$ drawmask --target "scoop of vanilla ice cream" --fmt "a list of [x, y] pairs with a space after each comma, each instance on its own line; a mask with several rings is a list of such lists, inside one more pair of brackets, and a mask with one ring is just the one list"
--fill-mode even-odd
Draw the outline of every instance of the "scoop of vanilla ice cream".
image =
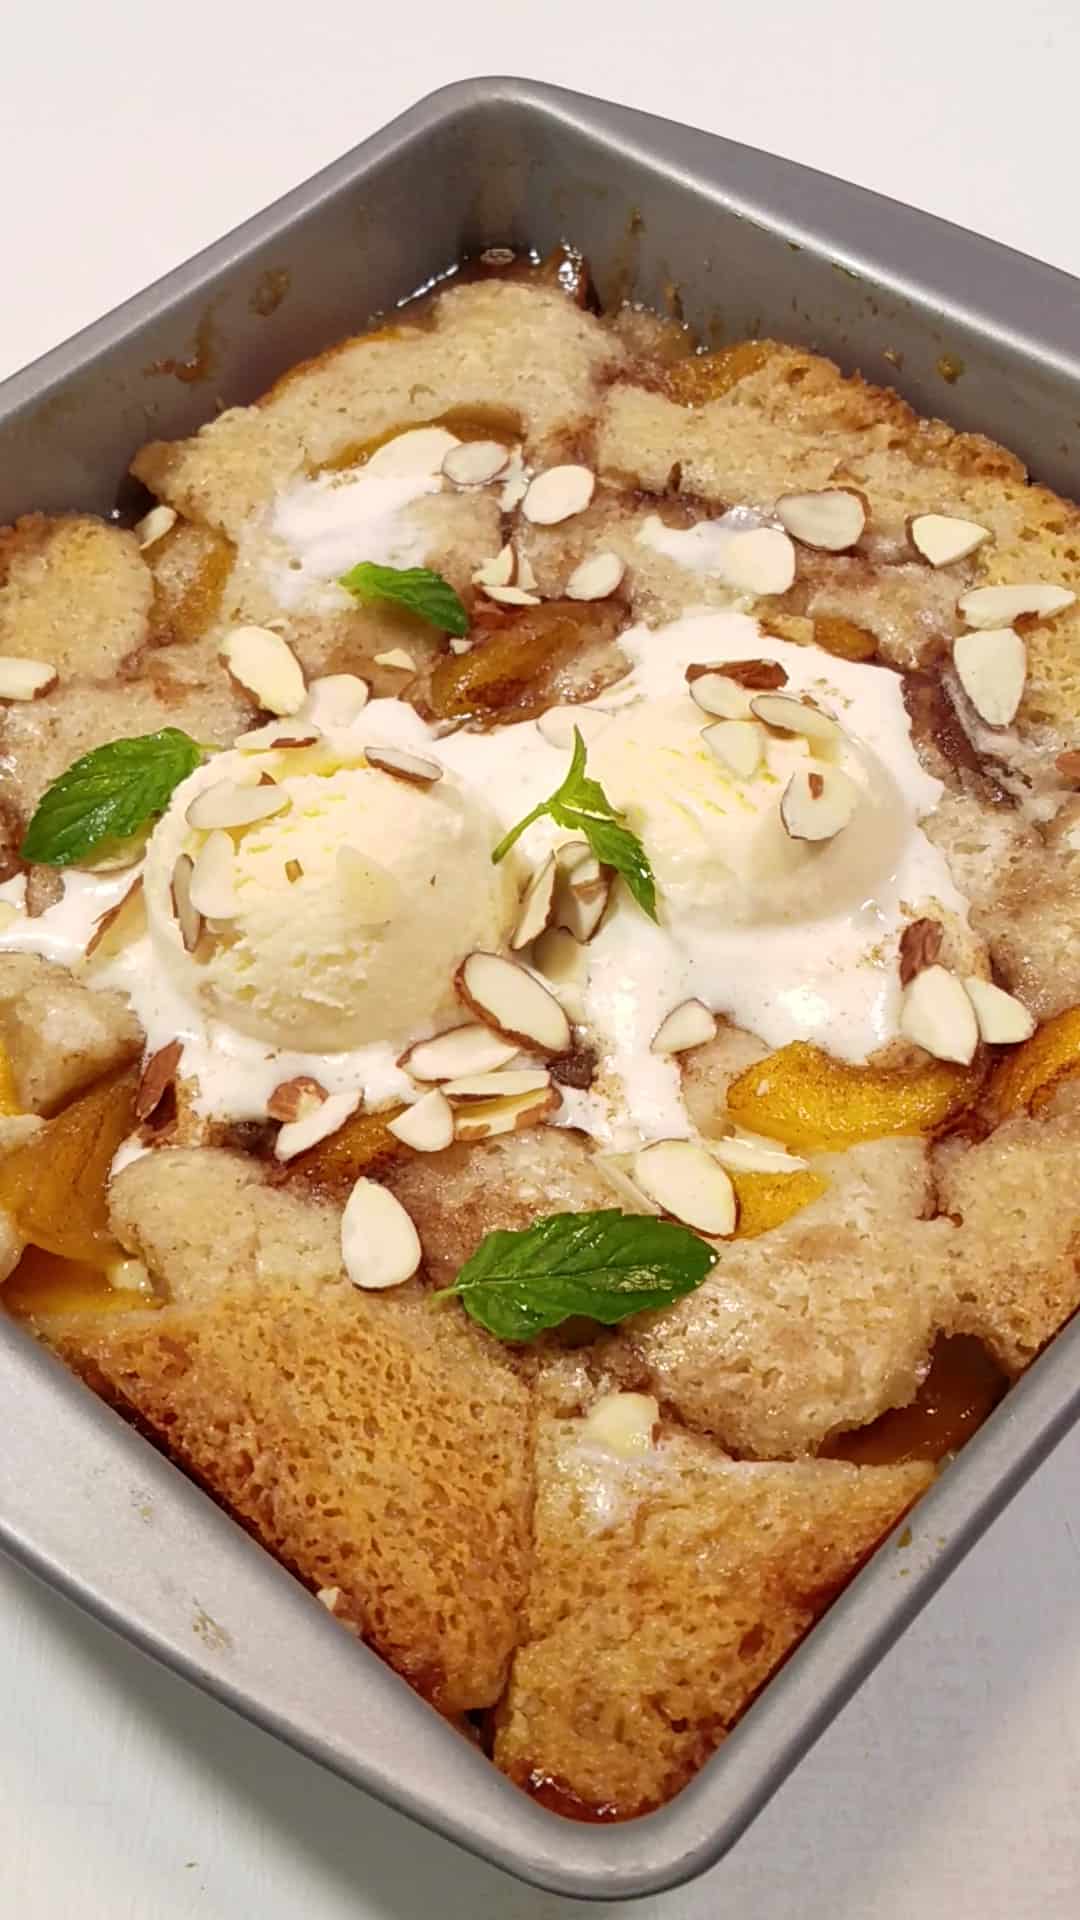
[[[515, 909], [513, 878], [489, 859], [500, 828], [484, 802], [449, 774], [426, 789], [368, 764], [359, 753], [345, 764], [322, 747], [305, 751], [220, 754], [181, 785], [152, 837], [144, 875], [148, 920], [156, 954], [188, 998], [236, 1029], [278, 1047], [329, 1052], [410, 1036], [452, 1010], [454, 970], [470, 949], [500, 945]], [[255, 785], [266, 772], [288, 793], [289, 806], [271, 818], [232, 831], [236, 914], [208, 921], [194, 953], [184, 951], [171, 888], [178, 857], [197, 855], [207, 836], [189, 826], [186, 811], [199, 793], [225, 780]]]
[[778, 803], [794, 772], [821, 764], [819, 743], [761, 728], [762, 759], [756, 774], [744, 780], [726, 769], [701, 737], [710, 720], [686, 694], [670, 698], [638, 701], [620, 711], [589, 747], [589, 770], [644, 843], [656, 875], [662, 918], [670, 925], [703, 919], [732, 925], [815, 919], [863, 899], [893, 867], [909, 821], [892, 778], [876, 758], [846, 736], [828, 755], [860, 788], [861, 800], [851, 823], [830, 842], [792, 839], [783, 824]]

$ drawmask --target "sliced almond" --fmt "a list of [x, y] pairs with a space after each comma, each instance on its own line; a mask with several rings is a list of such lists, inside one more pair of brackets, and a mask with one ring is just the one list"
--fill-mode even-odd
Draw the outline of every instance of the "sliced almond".
[[224, 920], [234, 918], [240, 908], [236, 887], [236, 850], [230, 835], [222, 829], [210, 832], [196, 855], [190, 881], [190, 898], [192, 906], [206, 919]]
[[442, 474], [455, 485], [461, 487], [482, 487], [506, 473], [511, 454], [506, 447], [493, 440], [479, 440], [462, 443], [448, 451], [442, 462]]
[[501, 509], [504, 513], [510, 512], [520, 505], [528, 489], [530, 476], [519, 451], [515, 450], [511, 457], [508, 469], [501, 487], [499, 500]]
[[621, 1202], [623, 1210], [639, 1214], [657, 1215], [661, 1209], [636, 1183], [632, 1177], [634, 1155], [630, 1153], [595, 1155], [593, 1164], [607, 1182]]
[[558, 871], [554, 897], [553, 920], [556, 927], [566, 930], [578, 942], [586, 944], [596, 931], [608, 905], [613, 883], [613, 875], [610, 869], [604, 868], [584, 841], [571, 841], [556, 850], [555, 858]]
[[702, 1233], [723, 1237], [734, 1232], [737, 1210], [734, 1189], [728, 1175], [703, 1145], [686, 1139], [668, 1139], [652, 1143], [636, 1152], [633, 1163], [633, 1179], [667, 1214]]
[[944, 930], [942, 922], [930, 917], [922, 917], [912, 922], [904, 928], [899, 944], [899, 973], [901, 986], [906, 987], [916, 975], [937, 962], [943, 944]]
[[256, 699], [260, 707], [279, 715], [295, 715], [305, 704], [306, 688], [300, 664], [282, 636], [266, 627], [250, 625], [231, 629], [222, 642], [221, 657], [231, 676]]
[[796, 550], [787, 532], [771, 528], [756, 528], [746, 531], [733, 533], [724, 544], [719, 571], [722, 578], [731, 587], [756, 597], [782, 595], [793, 585], [796, 571]]
[[514, 547], [507, 542], [501, 549], [497, 555], [485, 561], [472, 574], [473, 583], [488, 588], [512, 584], [515, 576], [516, 558]]
[[704, 1044], [713, 1039], [717, 1031], [716, 1017], [699, 999], [691, 998], [674, 1008], [661, 1023], [650, 1043], [650, 1050], [656, 1054], [676, 1054]]
[[343, 905], [349, 919], [357, 926], [385, 926], [392, 918], [400, 900], [400, 886], [393, 872], [381, 866], [352, 846], [344, 845], [339, 848], [336, 857], [336, 877]]
[[783, 1174], [805, 1170], [808, 1164], [806, 1160], [789, 1152], [775, 1141], [752, 1135], [734, 1134], [710, 1141], [709, 1150], [715, 1159], [726, 1169], [733, 1172], [755, 1172]]
[[152, 1297], [154, 1291], [153, 1284], [148, 1268], [142, 1261], [129, 1257], [110, 1262], [105, 1269], [106, 1278], [110, 1286], [118, 1291], [137, 1292]]
[[586, 558], [575, 568], [566, 584], [565, 594], [568, 598], [586, 602], [605, 598], [615, 591], [621, 583], [625, 573], [625, 563], [616, 553], [601, 551]]
[[832, 716], [814, 704], [791, 695], [776, 693], [762, 693], [751, 698], [751, 710], [756, 718], [771, 726], [800, 735], [812, 741], [835, 746], [842, 738], [842, 730]]
[[730, 772], [741, 780], [751, 779], [760, 766], [763, 755], [763, 731], [754, 721], [723, 719], [702, 730], [701, 738], [715, 758]]
[[423, 1082], [443, 1082], [469, 1074], [490, 1071], [505, 1065], [519, 1052], [518, 1045], [502, 1038], [485, 1024], [470, 1023], [416, 1043], [400, 1056], [397, 1064], [410, 1073], [414, 1079]]
[[88, 961], [97, 953], [108, 936], [113, 932], [114, 936], [109, 942], [110, 953], [126, 940], [135, 937], [145, 924], [145, 905], [143, 897], [143, 879], [141, 874], [134, 879], [119, 900], [96, 920], [83, 956]]
[[302, 709], [303, 720], [322, 730], [348, 728], [367, 704], [370, 690], [367, 682], [356, 675], [343, 673], [320, 677], [311, 682]]
[[57, 683], [59, 676], [54, 666], [42, 661], [16, 656], [0, 655], [0, 700], [21, 702], [30, 701], [51, 690]]
[[750, 693], [724, 672], [704, 670], [692, 679], [688, 676], [690, 697], [705, 714], [733, 721], [743, 720], [751, 716]]
[[545, 526], [559, 523], [581, 512], [590, 504], [595, 488], [595, 475], [589, 468], [581, 465], [567, 464], [550, 468], [536, 476], [529, 484], [521, 504], [522, 515], [532, 523]]
[[439, 1152], [450, 1146], [454, 1138], [454, 1111], [440, 1088], [433, 1088], [386, 1125], [388, 1130], [406, 1145], [418, 1152]]
[[857, 808], [860, 789], [839, 767], [823, 766], [819, 769], [798, 769], [792, 776], [781, 798], [780, 814], [783, 827], [793, 839], [815, 842], [831, 840], [849, 824]]
[[510, 939], [510, 946], [513, 951], [519, 951], [531, 945], [550, 924], [554, 909], [555, 893], [559, 872], [554, 855], [550, 855], [533, 876], [522, 899], [518, 919]]
[[532, 952], [532, 963], [551, 984], [572, 1020], [581, 1021], [585, 1015], [584, 989], [588, 973], [588, 958], [585, 947], [565, 928], [550, 927], [537, 939]]
[[274, 1147], [275, 1158], [280, 1162], [287, 1162], [337, 1132], [358, 1108], [360, 1097], [358, 1093], [343, 1092], [329, 1095], [319, 1104], [297, 1120], [287, 1122], [281, 1126]]
[[186, 854], [180, 854], [175, 863], [171, 879], [171, 895], [173, 910], [180, 930], [183, 946], [188, 953], [193, 952], [197, 946], [202, 933], [203, 923], [202, 916], [194, 905], [191, 898], [191, 881], [195, 862]]
[[685, 679], [692, 689], [703, 678], [714, 674], [726, 678], [741, 687], [754, 692], [776, 691], [787, 685], [788, 673], [780, 662], [766, 658], [750, 658], [710, 664], [693, 663], [685, 669]]
[[1027, 672], [1027, 650], [1023, 640], [1011, 626], [978, 630], [959, 635], [953, 643], [953, 662], [962, 687], [979, 717], [989, 726], [1007, 727], [1016, 715], [1023, 693]]
[[1063, 610], [1076, 600], [1075, 592], [1047, 582], [984, 586], [972, 589], [961, 596], [958, 602], [958, 610], [968, 626], [978, 629], [995, 629], [1007, 626], [1018, 618], [1028, 615], [1047, 618]]
[[414, 672], [416, 668], [416, 663], [413, 655], [403, 648], [392, 648], [386, 651], [374, 655], [374, 663], [385, 667], [407, 672]]
[[344, 1209], [341, 1225], [342, 1260], [350, 1280], [363, 1290], [384, 1290], [401, 1284], [411, 1278], [419, 1268], [422, 1256], [421, 1244], [411, 1216], [389, 1189], [363, 1176], [355, 1184]]
[[545, 1088], [511, 1097], [464, 1103], [455, 1110], [455, 1138], [462, 1141], [477, 1141], [520, 1130], [540, 1123], [561, 1106], [561, 1097], [557, 1089], [550, 1084]]
[[136, 523], [133, 529], [140, 550], [146, 550], [166, 535], [177, 522], [178, 515], [175, 509], [163, 504], [159, 504], [154, 507]]
[[149, 1119], [157, 1109], [166, 1092], [174, 1084], [183, 1050], [183, 1043], [177, 1038], [156, 1051], [145, 1063], [135, 1097], [133, 1113], [137, 1123]]
[[470, 953], [456, 972], [454, 984], [460, 998], [477, 1017], [520, 1046], [537, 1047], [550, 1053], [563, 1053], [571, 1046], [571, 1030], [565, 1012], [548, 989], [517, 962], [480, 950]]
[[841, 552], [854, 546], [862, 535], [867, 521], [867, 506], [864, 496], [854, 490], [829, 488], [817, 491], [793, 492], [781, 496], [775, 503], [776, 514], [786, 531], [803, 545], [822, 551]]
[[336, 1586], [319, 1588], [315, 1596], [319, 1603], [325, 1607], [330, 1613], [334, 1614], [341, 1598], [341, 1589]]
[[589, 1410], [582, 1424], [582, 1438], [619, 1458], [630, 1460], [648, 1455], [652, 1450], [659, 1425], [659, 1404], [653, 1396], [627, 1391], [616, 1391], [601, 1396]]
[[365, 759], [369, 765], [414, 785], [427, 788], [433, 785], [443, 777], [443, 768], [437, 763], [424, 757], [393, 747], [366, 745], [364, 749]]
[[302, 1075], [280, 1083], [271, 1093], [267, 1101], [267, 1115], [284, 1123], [292, 1123], [305, 1118], [322, 1105], [328, 1096], [325, 1088], [313, 1077]]
[[265, 752], [303, 749], [317, 744], [319, 736], [314, 732], [302, 735], [297, 732], [295, 725], [276, 720], [242, 734], [233, 742], [236, 748], [245, 752]]
[[970, 520], [933, 513], [914, 516], [909, 522], [908, 531], [912, 546], [934, 569], [954, 564], [968, 557], [993, 536], [989, 529]]
[[[463, 655], [472, 651], [475, 643], [471, 638], [460, 636], [450, 636], [450, 652], [456, 655]], [[444, 731], [450, 732], [455, 731], [460, 723], [446, 723]]]
[[461, 1102], [502, 1098], [514, 1098], [543, 1091], [551, 1082], [551, 1075], [547, 1069], [525, 1068], [494, 1071], [463, 1076], [443, 1084], [442, 1091], [448, 1100]]
[[526, 553], [515, 547], [514, 551], [516, 568], [516, 584], [530, 591], [537, 589], [537, 579], [529, 557]]
[[550, 708], [536, 720], [536, 728], [547, 743], [560, 750], [568, 750], [574, 745], [574, 730], [579, 731], [587, 746], [610, 726], [613, 716], [594, 708], [572, 705], [561, 705]]
[[286, 788], [277, 784], [248, 786], [229, 780], [222, 780], [201, 790], [189, 804], [185, 815], [188, 825], [200, 831], [241, 828], [274, 816], [291, 806], [291, 796]]
[[516, 607], [533, 606], [541, 604], [540, 596], [527, 590], [519, 585], [486, 585], [483, 589], [488, 598], [499, 604]]
[[906, 1037], [936, 1058], [965, 1065], [971, 1062], [978, 1044], [979, 1032], [974, 1006], [961, 980], [940, 965], [933, 965], [917, 974], [903, 992], [900, 1017], [900, 1030]]
[[1016, 1044], [1027, 1040], [1034, 1033], [1037, 1023], [1030, 1011], [1015, 997], [991, 982], [977, 976], [970, 976], [964, 979], [964, 986], [972, 1004], [981, 1038], [989, 1044]]

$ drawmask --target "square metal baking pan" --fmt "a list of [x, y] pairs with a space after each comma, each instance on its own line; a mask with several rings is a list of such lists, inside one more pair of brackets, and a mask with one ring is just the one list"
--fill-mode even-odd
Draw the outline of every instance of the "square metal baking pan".
[[[461, 83], [431, 97], [333, 167], [0, 388], [0, 524], [27, 510], [114, 509], [132, 451], [148, 437], [187, 434], [220, 405], [251, 399], [277, 375], [449, 269], [462, 254], [498, 242], [546, 249], [564, 237], [585, 250], [604, 301], [630, 297], [662, 308], [676, 287], [685, 315], [710, 342], [765, 332], [808, 344], [899, 388], [918, 409], [991, 434], [1020, 452], [1040, 478], [1071, 494], [1080, 397], [1080, 285], [1066, 275], [912, 210], [767, 155], [631, 111], [525, 81], [495, 79]], [[696, 1780], [664, 1810], [619, 1826], [570, 1823], [528, 1800], [325, 1612], [206, 1497], [14, 1324], [0, 1316], [0, 1398], [6, 1410], [0, 1477], [0, 1546], [142, 1648], [361, 1787], [522, 1878], [567, 1894], [610, 1899], [665, 1889], [704, 1870], [722, 1855], [941, 1581], [1080, 1413], [1080, 1322], [1067, 1329], [1013, 1390], [913, 1514], [909, 1531], [886, 1543], [777, 1676]]]

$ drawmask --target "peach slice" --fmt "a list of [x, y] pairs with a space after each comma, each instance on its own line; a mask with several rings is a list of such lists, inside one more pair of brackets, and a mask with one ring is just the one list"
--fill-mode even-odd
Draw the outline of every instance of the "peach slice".
[[985, 1109], [996, 1124], [1013, 1114], [1025, 1110], [1036, 1112], [1050, 1100], [1061, 1082], [1080, 1070], [1080, 1007], [1072, 1007], [1047, 1020], [1026, 1040], [1001, 1057], [995, 1065], [986, 1090]]
[[438, 719], [524, 719], [537, 717], [551, 702], [550, 681], [585, 642], [610, 643], [622, 623], [618, 610], [607, 603], [552, 602], [526, 609], [466, 654], [449, 654], [440, 659], [431, 676], [430, 691], [431, 710]]
[[808, 1042], [794, 1042], [748, 1068], [732, 1082], [728, 1095], [728, 1111], [741, 1127], [777, 1139], [794, 1150], [815, 1151], [841, 1150], [861, 1142], [892, 1135], [934, 1133], [973, 1102], [982, 1080], [983, 1069], [979, 1054], [969, 1068], [933, 1060], [912, 1070], [901, 1071], [839, 1061]]
[[345, 1198], [360, 1177], [376, 1175], [393, 1161], [405, 1157], [411, 1151], [390, 1129], [390, 1123], [406, 1110], [398, 1105], [375, 1113], [358, 1112], [334, 1133], [288, 1163], [287, 1172], [289, 1180], [302, 1179], [306, 1184], [337, 1198]]
[[66, 1260], [102, 1268], [125, 1257], [110, 1229], [107, 1205], [107, 1187], [112, 1160], [120, 1144], [133, 1130], [138, 1073], [129, 1069], [102, 1080], [53, 1119], [25, 1144], [0, 1162], [0, 1204], [15, 1220], [19, 1233], [29, 1243]]
[[19, 1114], [22, 1110], [16, 1088], [12, 1064], [6, 1049], [0, 1044], [0, 1116], [7, 1117]]
[[739, 1206], [734, 1239], [753, 1238], [782, 1225], [826, 1191], [828, 1183], [821, 1175], [808, 1170], [785, 1174], [728, 1170]]
[[695, 356], [678, 362], [667, 371], [665, 382], [668, 394], [676, 402], [686, 405], [700, 405], [722, 397], [741, 380], [762, 368], [777, 349], [773, 341], [752, 339], [734, 343], [709, 354]]

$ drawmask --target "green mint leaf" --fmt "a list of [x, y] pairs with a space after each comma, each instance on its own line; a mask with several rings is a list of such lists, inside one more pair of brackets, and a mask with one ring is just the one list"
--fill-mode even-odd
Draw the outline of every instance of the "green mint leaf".
[[605, 1210], [548, 1215], [522, 1231], [497, 1230], [489, 1234], [461, 1269], [454, 1285], [437, 1296], [457, 1295], [470, 1316], [494, 1336], [507, 1341], [524, 1342], [576, 1315], [610, 1325], [638, 1312], [664, 1307], [699, 1286], [717, 1262], [716, 1250], [684, 1226], [652, 1217]]
[[599, 782], [585, 775], [586, 747], [579, 729], [575, 728], [572, 760], [564, 782], [550, 798], [538, 805], [503, 837], [490, 856], [497, 865], [534, 820], [548, 815], [558, 824], [582, 835], [599, 861], [621, 874], [638, 904], [650, 919], [657, 920], [655, 879], [644, 846], [611, 805]]
[[203, 751], [187, 734], [172, 727], [156, 733], [109, 742], [81, 757], [47, 788], [29, 824], [20, 852], [28, 862], [60, 867], [71, 865], [109, 841], [126, 841], [164, 811], [175, 788], [202, 763]]
[[396, 603], [442, 631], [455, 636], [463, 636], [468, 632], [469, 620], [465, 607], [454, 589], [439, 573], [427, 568], [402, 569], [362, 561], [339, 578], [339, 583], [363, 603], [386, 600]]

